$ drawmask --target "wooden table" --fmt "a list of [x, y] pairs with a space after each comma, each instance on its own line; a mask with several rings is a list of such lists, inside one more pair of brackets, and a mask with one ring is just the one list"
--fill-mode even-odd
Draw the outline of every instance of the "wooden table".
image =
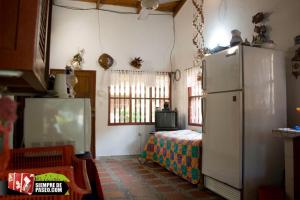
[[284, 138], [284, 142], [285, 168], [285, 181], [286, 199], [289, 200], [294, 200], [300, 199], [300, 131], [294, 130], [295, 129], [283, 128], [281, 128], [273, 131], [275, 134], [280, 136]]

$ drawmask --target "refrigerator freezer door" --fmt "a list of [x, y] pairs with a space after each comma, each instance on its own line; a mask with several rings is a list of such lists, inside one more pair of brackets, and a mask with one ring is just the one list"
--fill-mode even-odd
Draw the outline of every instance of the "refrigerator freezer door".
[[208, 94], [204, 102], [205, 112], [206, 112], [205, 119], [205, 124], [203, 136], [203, 164], [202, 166], [203, 174], [229, 185], [237, 189], [242, 189], [242, 92], [240, 91], [231, 92]]
[[203, 70], [204, 74], [203, 81], [203, 88], [207, 93], [227, 91], [232, 91], [242, 89], [242, 75], [241, 48], [238, 46], [236, 46], [213, 55], [205, 57], [205, 65]]

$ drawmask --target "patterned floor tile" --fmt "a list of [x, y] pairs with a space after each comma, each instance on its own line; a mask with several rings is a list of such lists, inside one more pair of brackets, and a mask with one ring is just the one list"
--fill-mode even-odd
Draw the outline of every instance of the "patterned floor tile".
[[110, 184], [103, 184], [102, 187], [103, 191], [114, 191], [118, 190], [118, 188], [117, 184], [113, 183], [108, 183]]
[[100, 157], [96, 162], [103, 189], [105, 200], [192, 200], [196, 199], [203, 200], [224, 200], [218, 196], [198, 185], [194, 185], [179, 177], [155, 163], [147, 162], [144, 164], [140, 164], [136, 156], [118, 156], [116, 157]]
[[106, 199], [122, 198], [125, 199], [126, 197], [124, 193], [124, 192], [116, 190], [117, 191], [110, 191], [108, 192], [104, 191], [105, 200]]
[[180, 192], [171, 192], [173, 193], [169, 193], [165, 194], [165, 196], [166, 200], [185, 200], [190, 198], [188, 197], [182, 193]]
[[174, 191], [174, 188], [170, 186], [157, 186], [156, 189], [160, 192], [170, 192]]

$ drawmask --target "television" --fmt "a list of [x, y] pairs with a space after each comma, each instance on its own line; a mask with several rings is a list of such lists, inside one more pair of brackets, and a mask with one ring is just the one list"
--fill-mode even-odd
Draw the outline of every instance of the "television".
[[156, 111], [155, 114], [155, 127], [156, 131], [165, 131], [178, 130], [177, 123], [177, 113], [176, 111], [164, 110], [162, 111]]

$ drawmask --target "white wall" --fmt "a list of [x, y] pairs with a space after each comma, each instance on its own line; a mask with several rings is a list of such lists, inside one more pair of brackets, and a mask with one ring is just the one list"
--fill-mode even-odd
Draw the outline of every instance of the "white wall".
[[[70, 10], [62, 8], [53, 5], [50, 62], [50, 68], [64, 68], [66, 64], [79, 49], [85, 48], [83, 70], [97, 70], [96, 101], [96, 155], [101, 156], [138, 154], [143, 146], [149, 132], [153, 130], [154, 126], [107, 126], [108, 122], [108, 100], [107, 82], [108, 72], [103, 70], [97, 63], [98, 57], [103, 53], [108, 53], [114, 58], [115, 63], [110, 69], [133, 69], [129, 64], [131, 58], [140, 56], [144, 61], [142, 70], [149, 71], [171, 71], [170, 62], [170, 54], [173, 44], [173, 20], [171, 15], [157, 16], [150, 16], [146, 21], [137, 21], [137, 15], [126, 15], [94, 10]], [[95, 4], [61, 0], [56, 2], [57, 4], [72, 5], [77, 7], [94, 8]], [[134, 9], [106, 6], [101, 8], [123, 11], [136, 11]], [[140, 138], [137, 133], [142, 133]]]
[[173, 63], [172, 68], [172, 72], [179, 68], [181, 72], [181, 79], [177, 82], [173, 82], [173, 107], [176, 107], [178, 111], [178, 115], [179, 123], [180, 128], [189, 128], [194, 129], [194, 127], [187, 127], [188, 121], [188, 98], [187, 93], [188, 95], [186, 84], [186, 74], [184, 70], [187, 68], [192, 67], [193, 63], [193, 56], [194, 48], [192, 44], [193, 27], [192, 26], [192, 18], [193, 14], [191, 4], [192, 1], [187, 1], [176, 16], [174, 21], [175, 25], [175, 45], [174, 52], [172, 56], [172, 61]]
[[[300, 34], [300, 27], [298, 19], [300, 18], [300, 1], [298, 0], [246, 0], [242, 1], [238, 0], [206, 0], [204, 5], [205, 19], [204, 38], [205, 36], [206, 46], [210, 47], [214, 47], [219, 44], [228, 46], [231, 38], [231, 29], [239, 29], [242, 33], [242, 37], [251, 41], [254, 26], [252, 23], [252, 16], [260, 11], [272, 13], [268, 23], [272, 28], [270, 33], [271, 39], [275, 41], [278, 49], [288, 51], [294, 44], [293, 40], [295, 36]], [[187, 1], [183, 7], [175, 18], [176, 40], [173, 58], [173, 66], [172, 70], [181, 69], [183, 75], [185, 74], [183, 70], [192, 66], [193, 53], [192, 36], [193, 31], [192, 22], [192, 16], [193, 10], [192, 1]], [[288, 117], [290, 126], [298, 122], [300, 125], [300, 115], [295, 113], [295, 107], [300, 105], [300, 78], [297, 80], [288, 72], [287, 77], [288, 81]], [[174, 88], [174, 106], [178, 108], [182, 126], [187, 126], [187, 90], [184, 86], [184, 78], [179, 82], [175, 83]], [[290, 70], [290, 66], [287, 66], [287, 71]]]

